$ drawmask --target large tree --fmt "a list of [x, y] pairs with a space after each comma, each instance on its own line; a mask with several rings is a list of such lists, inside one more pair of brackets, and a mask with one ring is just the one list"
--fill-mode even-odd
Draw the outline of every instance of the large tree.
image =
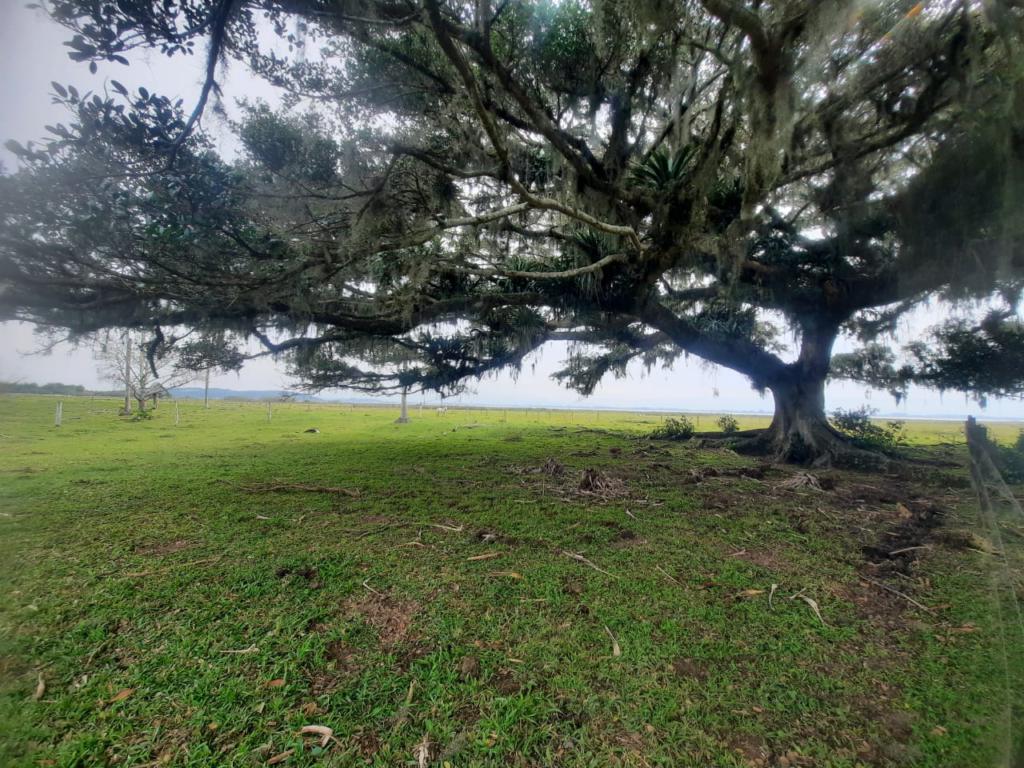
[[[1024, 169], [1021, 10], [1012, 0], [877, 0], [657, 0], [566, 2], [411, 0], [127, 0], [118, 3], [52, 0], [48, 11], [75, 32], [68, 46], [75, 59], [125, 61], [136, 47], [189, 56], [203, 40], [206, 79], [198, 103], [182, 106], [146, 89], [87, 96], [55, 83], [55, 96], [75, 113], [70, 125], [53, 126], [49, 143], [19, 148], [25, 169], [1, 182], [0, 309], [5, 316], [87, 332], [108, 327], [192, 328], [224, 339], [255, 337], [272, 353], [290, 355], [295, 372], [313, 387], [444, 388], [522, 359], [550, 339], [576, 342], [561, 377], [584, 393], [637, 357], [652, 363], [690, 354], [737, 371], [774, 396], [776, 417], [757, 443], [782, 457], [828, 462], [847, 450], [825, 418], [824, 387], [837, 334], [854, 326], [870, 338], [925, 299], [1000, 296], [1015, 304], [1024, 274], [1018, 207]], [[245, 155], [231, 164], [215, 156], [200, 127], [227, 61], [236, 60], [289, 94], [283, 111], [246, 103], [236, 127]], [[783, 329], [796, 335], [799, 351], [788, 360], [778, 339]]]

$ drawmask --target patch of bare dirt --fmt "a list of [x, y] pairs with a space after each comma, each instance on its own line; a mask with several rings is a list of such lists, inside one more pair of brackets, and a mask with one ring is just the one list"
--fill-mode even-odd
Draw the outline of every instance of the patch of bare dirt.
[[783, 574], [792, 569], [791, 564], [787, 561], [785, 550], [763, 550], [757, 549], [751, 550], [745, 549], [731, 555], [737, 559], [745, 561], [775, 573]]
[[752, 768], [767, 768], [770, 764], [772, 753], [764, 739], [760, 736], [749, 734], [736, 734], [729, 741], [729, 749], [737, 754]]
[[174, 541], [148, 544], [144, 545], [138, 545], [133, 549], [136, 554], [148, 556], [163, 556], [196, 547], [195, 543], [188, 540], [180, 539]]
[[344, 675], [330, 669], [319, 669], [314, 671], [307, 676], [308, 682], [308, 692], [310, 696], [316, 698], [331, 693], [336, 690], [343, 679]]
[[490, 682], [493, 688], [502, 696], [512, 696], [519, 692], [521, 688], [520, 684], [516, 681], [511, 671], [507, 670], [501, 670], [492, 677]]
[[358, 672], [362, 667], [359, 650], [339, 639], [328, 643], [325, 648], [325, 656], [327, 663], [323, 666], [312, 670], [307, 674], [309, 695], [315, 698], [332, 692], [338, 688], [340, 684], [352, 675]]
[[577, 476], [555, 459], [549, 458], [541, 466], [529, 467], [511, 465], [506, 468], [509, 473], [524, 479], [530, 476], [539, 476], [542, 480], [542, 487], [538, 489], [543, 491], [545, 495], [556, 497], [566, 501], [582, 498], [604, 502], [620, 500], [632, 497], [635, 503], [647, 503], [646, 499], [635, 498], [627, 482], [623, 477], [593, 468], [585, 468]]
[[708, 677], [707, 669], [701, 664], [689, 658], [678, 658], [672, 664], [672, 670], [674, 674], [681, 678], [691, 679], [697, 682], [703, 683]]
[[331, 626], [321, 618], [311, 618], [306, 624], [305, 631], [310, 634], [321, 634], [327, 631]]
[[373, 731], [364, 729], [360, 729], [352, 734], [351, 739], [356, 749], [362, 757], [369, 761], [379, 752], [382, 743], [380, 737]]
[[299, 579], [305, 582], [309, 589], [320, 589], [322, 585], [317, 568], [309, 566], [296, 567], [282, 566], [275, 569], [275, 576], [280, 579]]
[[378, 524], [389, 523], [393, 521], [391, 517], [381, 514], [368, 514], [360, 517], [359, 522], [365, 524]]
[[325, 655], [329, 661], [333, 662], [338, 670], [354, 670], [358, 668], [358, 650], [341, 640], [336, 640], [327, 644], [325, 651]]
[[584, 583], [582, 578], [568, 576], [563, 579], [562, 590], [565, 594], [576, 597], [578, 597], [584, 593]]
[[476, 656], [468, 655], [462, 658], [459, 664], [458, 670], [460, 679], [464, 681], [469, 681], [479, 678], [481, 673], [481, 665], [479, 660]]
[[382, 646], [392, 647], [410, 638], [414, 619], [420, 610], [419, 604], [414, 601], [395, 599], [388, 595], [368, 594], [357, 599], [350, 599], [345, 606], [346, 612], [360, 616], [377, 632]]
[[647, 544], [647, 539], [638, 536], [634, 531], [625, 528], [618, 531], [612, 543], [617, 548], [628, 548], [640, 546]]

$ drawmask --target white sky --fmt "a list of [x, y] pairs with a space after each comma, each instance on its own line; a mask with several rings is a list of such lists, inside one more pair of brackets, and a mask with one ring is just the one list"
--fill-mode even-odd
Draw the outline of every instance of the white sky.
[[[51, 80], [74, 85], [81, 91], [103, 89], [106, 78], [117, 79], [130, 89], [141, 85], [171, 97], [179, 96], [192, 103], [199, 88], [201, 60], [164, 57], [157, 53], [136, 57], [131, 66], [100, 65], [97, 75], [90, 75], [87, 66], [70, 61], [62, 44], [71, 35], [37, 11], [24, 8], [22, 0], [0, 0], [0, 71], [7, 73], [0, 83], [0, 144], [11, 138], [24, 142], [44, 135], [43, 125], [67, 119], [61, 108], [50, 104]], [[672, 371], [655, 370], [649, 373], [634, 365], [627, 380], [606, 379], [591, 398], [584, 399], [548, 378], [562, 360], [565, 345], [551, 343], [530, 360], [517, 378], [506, 372], [475, 384], [475, 393], [458, 398], [461, 403], [696, 410], [771, 411], [771, 399], [754, 393], [745, 378], [729, 370], [704, 365], [697, 358], [679, 362]], [[49, 355], [26, 354], [40, 347], [31, 327], [24, 324], [0, 323], [0, 380], [59, 382], [105, 388], [89, 350], [60, 345]], [[838, 381], [827, 388], [828, 409], [871, 405], [881, 413], [957, 417], [980, 410], [961, 395], [914, 390], [906, 403], [898, 406], [889, 395]], [[267, 358], [249, 363], [240, 373], [215, 377], [212, 386], [237, 389], [278, 389], [289, 385], [282, 368]], [[274, 90], [236, 64], [224, 81], [225, 105], [230, 114], [235, 98], [276, 100]], [[987, 417], [1024, 418], [1024, 401], [992, 400], [985, 411]], [[942, 320], [942, 307], [920, 310], [902, 324], [908, 332]], [[207, 110], [206, 128], [221, 135], [222, 150], [231, 151], [234, 144]], [[9, 170], [17, 165], [10, 153], [0, 147], [0, 160]], [[840, 341], [839, 352], [852, 345]]]

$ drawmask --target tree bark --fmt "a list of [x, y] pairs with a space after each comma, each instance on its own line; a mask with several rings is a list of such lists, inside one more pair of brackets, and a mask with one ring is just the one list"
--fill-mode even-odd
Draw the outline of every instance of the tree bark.
[[829, 372], [832, 350], [839, 328], [839, 322], [823, 320], [805, 320], [799, 357], [768, 383], [774, 399], [774, 416], [769, 428], [751, 441], [750, 447], [774, 456], [777, 460], [820, 467], [839, 466], [875, 466], [886, 463], [883, 456], [853, 446], [847, 438], [832, 427], [825, 412], [825, 383]]
[[401, 424], [408, 423], [410, 420], [408, 416], [407, 397], [408, 388], [403, 388], [401, 396], [401, 410], [400, 415], [396, 422]]

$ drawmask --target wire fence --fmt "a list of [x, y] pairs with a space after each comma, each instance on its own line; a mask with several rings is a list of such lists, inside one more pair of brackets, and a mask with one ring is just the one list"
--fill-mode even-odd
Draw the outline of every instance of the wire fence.
[[1024, 572], [1024, 557], [1021, 546], [1006, 547], [1006, 536], [1024, 537], [1024, 510], [997, 466], [995, 446], [989, 437], [987, 429], [970, 416], [964, 426], [970, 459], [970, 478], [978, 503], [981, 533], [994, 545], [995, 554], [991, 571], [991, 586], [999, 627], [1006, 691], [1006, 705], [1004, 711], [1004, 739], [1000, 764], [1009, 768], [1024, 766], [1024, 734], [1020, 729], [1024, 712], [1024, 617], [1020, 603], [1020, 596], [1024, 588], [1020, 581], [1020, 574]]

